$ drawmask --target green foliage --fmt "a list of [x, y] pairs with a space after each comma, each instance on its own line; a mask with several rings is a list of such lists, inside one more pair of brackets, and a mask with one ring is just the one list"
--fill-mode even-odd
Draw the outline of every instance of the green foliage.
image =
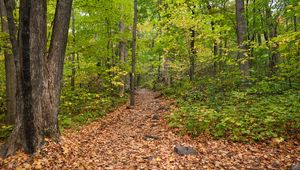
[[[6, 87], [5, 82], [6, 84], [5, 78], [6, 80], [5, 75], [5, 71], [4, 56], [0, 54], [0, 117], [3, 115], [4, 116], [6, 112]], [[0, 120], [0, 122], [2, 122], [2, 117]]]
[[112, 96], [106, 93], [100, 93], [90, 92], [86, 89], [78, 88], [74, 91], [66, 88], [63, 92], [61, 99], [60, 111], [59, 118], [60, 128], [67, 128], [78, 127], [83, 124], [87, 124], [98, 119], [114, 109], [117, 106], [125, 102], [127, 97]]
[[9, 136], [13, 129], [13, 126], [11, 125], [2, 125], [0, 128], [0, 140], [6, 139], [8, 136], [9, 138]]
[[[258, 140], [266, 140], [270, 138], [281, 137], [285, 138], [292, 137], [299, 127], [300, 51], [300, 38], [299, 23], [300, 5], [297, 0], [280, 0], [276, 1], [262, 0], [249, 1], [245, 6], [245, 17], [247, 24], [247, 32], [244, 36], [248, 40], [242, 43], [250, 49], [245, 51], [246, 58], [240, 60], [237, 56], [239, 49], [237, 44], [235, 6], [234, 1], [218, 0], [205, 1], [191, 0], [138, 0], [138, 24], [137, 47], [136, 83], [144, 87], [162, 91], [166, 95], [177, 99], [179, 110], [169, 117], [170, 126], [181, 128], [182, 132], [197, 135], [201, 133], [209, 133], [217, 138], [224, 137], [235, 141]], [[92, 121], [104, 115], [119, 104], [125, 101], [123, 86], [128, 91], [128, 74], [130, 70], [131, 43], [133, 15], [133, 0], [76, 0], [73, 5], [74, 23], [71, 21], [65, 65], [64, 76], [59, 117], [59, 123], [62, 128], [72, 128]], [[0, 48], [0, 125], [4, 124], [6, 108], [5, 95], [5, 74], [3, 48]], [[48, 36], [50, 39], [56, 1], [48, 0], [47, 16], [49, 20], [48, 26]], [[249, 76], [241, 76], [240, 61], [250, 63]], [[194, 80], [190, 82], [189, 77], [192, 55], [195, 61]], [[0, 135], [6, 136], [12, 127], [4, 126], [0, 131]], [[3, 40], [7, 38], [7, 34], [0, 32], [0, 47], [6, 44]], [[126, 45], [126, 51], [121, 50], [121, 44]], [[18, 8], [15, 12], [16, 21], [18, 21]], [[75, 81], [75, 85], [71, 88], [71, 79]], [[194, 36], [190, 35], [192, 31], [196, 32]], [[192, 51], [192, 40], [195, 44]], [[273, 69], [272, 60], [276, 63]]]
[[193, 91], [187, 94], [177, 102], [179, 109], [168, 117], [170, 127], [175, 127], [181, 129], [183, 133], [188, 133], [192, 135], [198, 135], [202, 133], [207, 133], [212, 135], [217, 138], [224, 137], [236, 141], [265, 141], [271, 138], [282, 138], [286, 139], [290, 137], [295, 137], [299, 133], [300, 123], [300, 117], [299, 113], [300, 109], [300, 91], [292, 90], [282, 92], [278, 94], [270, 93], [270, 89], [266, 88], [266, 82], [262, 82], [262, 88], [260, 87], [255, 91], [261, 91], [255, 94], [252, 92], [234, 91], [228, 92], [225, 97], [222, 93], [217, 93], [213, 99], [207, 98], [198, 91]]
[[[271, 138], [291, 138], [297, 136], [300, 122], [299, 116], [300, 110], [299, 95], [300, 83], [299, 16], [299, 3], [294, 0], [272, 2], [265, 0], [249, 1], [245, 6], [245, 16], [247, 24], [247, 41], [242, 43], [249, 47], [243, 60], [237, 58], [238, 48], [237, 44], [235, 16], [235, 5], [233, 1], [176, 1], [166, 0], [156, 7], [158, 15], [150, 16], [155, 18], [152, 22], [146, 21], [140, 24], [141, 34], [139, 41], [140, 45], [139, 51], [142, 62], [138, 63], [138, 67], [143, 68], [143, 86], [162, 91], [166, 95], [176, 99], [179, 110], [169, 116], [170, 126], [179, 128], [184, 133], [195, 135], [202, 133], [208, 133], [218, 138], [222, 137], [237, 141], [246, 141], [267, 140]], [[195, 60], [195, 79], [191, 82], [188, 77], [191, 65], [191, 42], [194, 38], [196, 51]], [[241, 76], [240, 61], [250, 61], [249, 76]], [[196, 32], [195, 37], [191, 36], [191, 29]], [[276, 35], [272, 34], [275, 28]], [[275, 66], [271, 66], [274, 60]], [[149, 41], [154, 43], [149, 45]]]

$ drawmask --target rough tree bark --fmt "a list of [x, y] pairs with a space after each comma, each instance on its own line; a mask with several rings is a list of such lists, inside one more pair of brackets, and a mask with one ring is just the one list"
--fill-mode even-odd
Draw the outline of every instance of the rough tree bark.
[[41, 86], [43, 78], [42, 72], [40, 69], [43, 64], [43, 59], [45, 43], [42, 42], [45, 41], [43, 34], [45, 25], [41, 21], [45, 20], [43, 13], [46, 9], [46, 1], [41, 1], [33, 3], [29, 0], [22, 0], [20, 3], [20, 42], [19, 40], [20, 48], [20, 75], [17, 75], [21, 83], [18, 90], [17, 96], [18, 96], [18, 111], [15, 128], [3, 148], [3, 156], [7, 156], [13, 154], [16, 150], [21, 149], [28, 153], [32, 153], [42, 144], [43, 140], [41, 132], [42, 124], [41, 99], [42, 86]]
[[238, 59], [241, 61], [240, 64], [240, 69], [242, 73], [243, 76], [249, 76], [249, 62], [247, 57], [247, 53], [248, 49], [247, 45], [245, 41], [247, 40], [247, 28], [246, 21], [244, 15], [244, 0], [235, 0], [236, 4], [236, 11], [237, 29], [237, 38], [239, 49], [238, 55]]
[[68, 32], [70, 20], [72, 5], [72, 0], [58, 0], [57, 2], [54, 23], [48, 56], [46, 58], [45, 77], [47, 77], [43, 84], [44, 85], [43, 102], [43, 111], [45, 118], [45, 128], [44, 130], [46, 135], [54, 139], [58, 139], [59, 135], [58, 120], [58, 111], [60, 99], [60, 95], [63, 77], [63, 70], [65, 54], [68, 36]]
[[[5, 39], [6, 44], [7, 44], [4, 48], [5, 64], [6, 84], [6, 103], [7, 109], [6, 118], [6, 122], [10, 124], [14, 124], [15, 123], [16, 115], [16, 91], [17, 87], [16, 74], [15, 57], [13, 53], [13, 52], [9, 46], [10, 45], [12, 46], [9, 36]], [[8, 35], [10, 34], [9, 32], [9, 28], [7, 11], [6, 6], [4, 2], [4, 0], [0, 0], [0, 11], [2, 27], [2, 31]], [[12, 8], [8, 8], [8, 10], [12, 10]]]
[[47, 26], [46, 18], [47, 0], [36, 1], [32, 0], [20, 0], [20, 34], [19, 43], [20, 53], [19, 57], [20, 63], [20, 74], [17, 70], [17, 81], [22, 83], [17, 83], [17, 110], [18, 112], [15, 127], [12, 133], [2, 149], [1, 156], [8, 156], [14, 154], [16, 150], [23, 150], [27, 153], [32, 154], [42, 145], [45, 137], [51, 137], [55, 139], [59, 138], [58, 120], [57, 116], [62, 76], [63, 70], [64, 58], [67, 40], [70, 16], [71, 12], [72, 0], [58, 0], [57, 3], [52, 36], [49, 51], [49, 55], [46, 55], [46, 46], [47, 40], [46, 33]]
[[134, 0], [134, 18], [132, 34], [133, 35], [132, 46], [132, 61], [131, 65], [130, 80], [130, 104], [131, 106], [135, 105], [135, 89], [134, 85], [135, 73], [136, 55], [136, 40], [137, 22], [137, 0]]

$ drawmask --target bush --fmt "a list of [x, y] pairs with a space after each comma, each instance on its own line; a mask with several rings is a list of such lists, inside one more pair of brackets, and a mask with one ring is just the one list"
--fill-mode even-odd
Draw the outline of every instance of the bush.
[[220, 138], [224, 137], [234, 141], [262, 141], [274, 138], [283, 138], [285, 139], [297, 136], [300, 128], [300, 91], [291, 90], [291, 91], [282, 92], [282, 94], [264, 95], [254, 95], [246, 92], [232, 91], [225, 96], [224, 100], [220, 98], [220, 94], [216, 92], [214, 100], [210, 99], [205, 100], [201, 94], [194, 92], [178, 100], [177, 104], [179, 109], [168, 117], [169, 125], [180, 129], [182, 133], [187, 133], [196, 136], [202, 133], [206, 133], [210, 134], [216, 138]]
[[73, 92], [68, 89], [63, 90], [62, 98], [60, 107], [59, 120], [60, 126], [62, 129], [67, 128], [78, 127], [83, 124], [87, 124], [105, 115], [105, 113], [112, 111], [114, 108], [127, 100], [126, 96], [122, 97], [110, 95], [110, 94], [90, 92], [86, 90], [82, 89], [78, 89]]

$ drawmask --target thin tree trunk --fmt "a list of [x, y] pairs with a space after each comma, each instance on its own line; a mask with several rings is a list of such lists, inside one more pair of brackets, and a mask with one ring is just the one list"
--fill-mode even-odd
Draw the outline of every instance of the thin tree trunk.
[[[218, 45], [216, 41], [217, 40], [214, 40], [213, 45], [213, 52], [214, 56], [213, 67], [213, 75], [215, 76], [217, 74], [217, 70], [218, 62], [216, 61], [218, 56]], [[211, 25], [213, 33], [215, 30], [215, 24], [212, 20]]]
[[[216, 39], [214, 39], [213, 42], [213, 53], [214, 57], [213, 60], [214, 60], [213, 62], [211, 74], [214, 76], [216, 75], [217, 71], [217, 66], [218, 64], [216, 60], [218, 55], [218, 45], [216, 41]], [[214, 34], [215, 31], [215, 22], [213, 21], [211, 21], [211, 29]], [[212, 15], [211, 11], [212, 7], [209, 3], [208, 1], [207, 7], [210, 15]]]
[[[75, 60], [76, 54], [74, 50], [73, 52], [71, 57], [72, 67], [71, 83], [71, 90], [74, 91], [75, 89], [75, 81], [76, 71]], [[75, 50], [76, 45], [75, 32], [75, 12], [73, 7], [72, 12], [71, 18], [72, 22], [72, 29], [73, 43], [73, 47]]]
[[[16, 116], [16, 91], [17, 87], [16, 72], [16, 68], [14, 60], [15, 58], [13, 54], [14, 53], [9, 52], [11, 48], [7, 46], [6, 45], [4, 52], [5, 60], [5, 64], [6, 84], [6, 104], [7, 108], [6, 119], [7, 123], [12, 124], [16, 123], [15, 122]], [[7, 16], [7, 12], [4, 0], [0, 0], [0, 5], [2, 29], [3, 32], [9, 35], [9, 30], [8, 21], [6, 20]], [[12, 44], [8, 36], [5, 40], [6, 44]], [[8, 9], [11, 10], [11, 8]]]
[[297, 32], [297, 18], [296, 14], [293, 18], [294, 28], [294, 32]]
[[[125, 61], [127, 52], [126, 45], [126, 40], [124, 40], [123, 37], [119, 43], [119, 53], [120, 59], [122, 70], [124, 70], [125, 69], [124, 64], [125, 66]], [[126, 83], [126, 75], [122, 76], [122, 81], [123, 85], [122, 86], [120, 89], [120, 96], [124, 96]], [[119, 29], [121, 34], [124, 34], [125, 30], [125, 25], [123, 21], [122, 20], [119, 24]]]
[[[298, 31], [297, 26], [297, 16], [294, 16], [293, 18], [294, 28], [294, 32], [297, 32]], [[300, 42], [298, 42], [297, 53], [298, 56], [300, 56]]]
[[21, 60], [20, 56], [19, 47], [16, 37], [16, 29], [13, 16], [14, 2], [15, 4], [14, 0], [5, 0], [5, 4], [7, 11], [7, 19], [8, 23], [10, 40], [12, 45], [12, 50], [14, 57], [16, 69], [16, 116], [14, 129], [8, 139], [5, 143], [1, 148], [1, 156], [8, 156], [14, 154], [17, 149], [21, 149], [26, 150], [27, 145], [26, 147], [24, 128], [23, 123], [23, 115], [21, 115], [23, 108], [23, 98], [21, 86]]
[[223, 55], [223, 40], [222, 38], [219, 44], [219, 54], [221, 58]]
[[249, 22], [249, 0], [246, 0], [245, 11], [245, 15], [244, 13], [245, 17], [246, 24], [247, 30], [245, 31], [249, 34], [247, 34], [247, 39], [250, 40], [251, 38], [250, 37]]
[[[15, 62], [16, 63], [17, 63], [19, 55], [18, 43], [17, 41], [16, 34], [17, 36], [16, 26], [14, 20], [13, 12], [15, 8], [15, 0], [4, 0], [7, 12], [7, 19], [9, 31], [9, 35], [12, 47], [12, 52], [14, 56]], [[19, 64], [16, 64], [16, 68], [18, 65]]]
[[191, 50], [190, 57], [190, 71], [189, 73], [190, 81], [193, 81], [194, 79], [195, 63], [196, 50], [195, 47], [195, 30], [191, 29], [191, 35], [190, 50]]
[[[195, 40], [196, 30], [195, 32], [194, 28], [190, 28], [191, 35], [190, 50], [190, 68], [189, 73], [190, 81], [193, 81], [194, 80], [195, 64], [195, 59], [197, 52], [195, 46]], [[191, 9], [192, 15], [192, 19], [194, 18], [195, 12], [194, 10], [195, 6], [196, 5], [192, 4], [193, 8], [190, 7], [190, 5], [189, 5], [189, 9]]]
[[246, 21], [244, 15], [244, 0], [235, 0], [236, 2], [237, 29], [238, 45], [239, 47], [238, 58], [240, 61], [240, 69], [242, 73], [243, 76], [249, 76], [249, 63], [247, 55], [248, 48], [245, 41], [247, 40], [247, 28]]
[[107, 31], [106, 29], [107, 37], [106, 51], [107, 49], [106, 53], [107, 51], [107, 57], [106, 55], [107, 59], [107, 62], [106, 63], [107, 69], [110, 69], [111, 68], [111, 64], [109, 56], [110, 50], [109, 51], [110, 47], [110, 35], [109, 26], [110, 24], [108, 18], [104, 19], [106, 20], [107, 29], [106, 27]]
[[257, 36], [257, 40], [259, 45], [261, 45], [262, 44], [261, 33], [258, 33]]
[[131, 65], [130, 80], [130, 104], [131, 106], [135, 105], [135, 89], [134, 85], [135, 73], [136, 55], [136, 41], [137, 17], [137, 0], [134, 0], [134, 18], [132, 34], [133, 35], [132, 46], [132, 61]]
[[219, 56], [221, 60], [221, 61], [218, 62], [218, 66], [219, 68], [217, 69], [222, 70], [223, 68], [223, 63], [222, 59], [223, 55], [223, 40], [221, 37], [221, 40], [219, 44], [219, 48], [218, 46], [219, 50]]
[[[162, 71], [161, 64], [158, 64], [157, 73], [157, 82], [160, 82], [162, 78]], [[159, 9], [161, 4], [162, 4], [162, 0], [157, 0], [157, 9]], [[156, 34], [155, 38], [156, 38], [161, 34], [161, 30], [160, 28]], [[161, 55], [159, 51], [158, 56], [158, 62], [161, 63]], [[158, 21], [161, 22], [161, 15], [159, 11], [158, 14]], [[153, 48], [155, 47], [153, 44]], [[154, 40], [153, 41], [154, 43]]]
[[170, 59], [169, 58], [164, 56], [163, 61], [162, 68], [163, 68], [162, 72], [163, 76], [163, 80], [166, 85], [169, 86], [171, 85], [171, 80], [169, 72]]
[[[253, 62], [251, 58], [255, 57], [254, 56], [254, 48], [252, 45], [250, 48], [250, 61], [249, 65], [252, 65], [252, 61]], [[256, 8], [253, 8], [252, 13], [253, 17], [254, 16], [252, 20], [254, 21], [252, 23], [253, 27], [256, 26], [256, 19], [254, 18], [256, 15]], [[250, 41], [249, 43], [249, 47], [251, 44], [251, 42], [254, 42], [256, 37], [256, 31], [253, 31], [251, 38], [250, 37], [250, 33], [249, 36]], [[256, 2], [257, 1], [253, 0], [253, 4], [255, 7]]]
[[[161, 68], [161, 64], [159, 64], [157, 70], [157, 81], [160, 82], [162, 77]], [[158, 62], [161, 63], [161, 55], [158, 55]]]
[[[273, 45], [269, 43], [268, 43], [270, 50], [269, 66], [270, 70], [270, 76], [276, 73], [277, 70], [276, 67], [279, 57], [278, 48], [279, 47], [277, 43]], [[272, 40], [272, 38], [277, 37], [277, 24], [273, 22], [277, 22], [272, 20], [272, 12], [270, 8], [269, 6], [266, 11], [266, 14], [267, 24], [269, 28], [269, 40]]]

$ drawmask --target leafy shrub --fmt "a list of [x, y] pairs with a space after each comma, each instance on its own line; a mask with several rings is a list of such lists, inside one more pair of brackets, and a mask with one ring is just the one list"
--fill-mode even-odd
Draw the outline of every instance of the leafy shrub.
[[63, 93], [61, 98], [62, 98], [60, 107], [59, 120], [60, 126], [62, 129], [66, 128], [79, 127], [80, 125], [89, 123], [101, 117], [106, 113], [111, 111], [117, 106], [122, 103], [126, 102], [126, 96], [122, 97], [114, 96], [110, 94], [90, 92], [86, 90], [78, 88], [74, 92], [69, 89], [64, 89]]
[[[249, 94], [246, 92], [233, 91], [228, 93], [224, 101], [220, 102], [218, 96], [221, 94], [216, 94], [215, 100], [219, 108], [216, 109], [211, 100], [199, 100], [199, 98], [195, 98], [195, 100], [178, 99], [177, 105], [179, 109], [168, 117], [169, 126], [181, 129], [181, 132], [190, 134], [194, 136], [204, 133], [210, 134], [216, 138], [224, 137], [234, 141], [258, 141], [267, 140], [271, 138], [285, 138], [294, 137], [298, 135], [300, 127], [300, 91], [292, 91], [281, 92], [283, 94], [271, 95], [257, 95]], [[194, 91], [190, 96], [199, 96]]]

